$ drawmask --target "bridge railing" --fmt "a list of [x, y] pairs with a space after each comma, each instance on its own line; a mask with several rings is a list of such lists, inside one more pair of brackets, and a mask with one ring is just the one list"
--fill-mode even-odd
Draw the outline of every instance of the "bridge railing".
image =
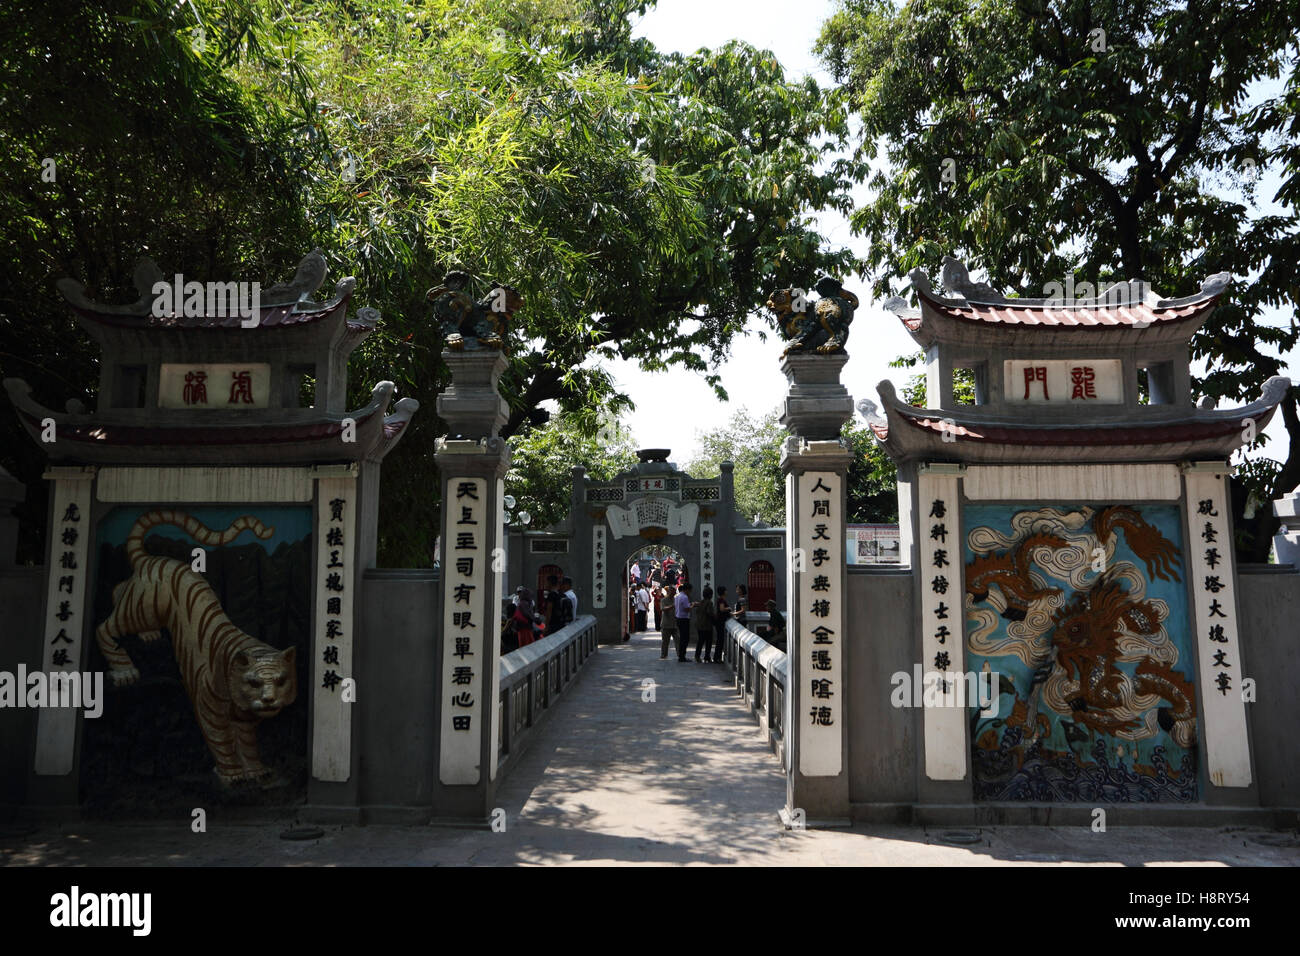
[[[770, 745], [784, 762], [785, 756], [784, 706], [787, 683], [787, 655], [732, 618], [727, 622], [724, 646], [725, 661], [732, 670], [737, 691], [767, 734]], [[756, 623], [760, 615], [748, 614], [746, 623]]]
[[582, 615], [552, 635], [502, 656], [499, 663], [500, 723], [498, 738], [498, 777], [513, 766], [522, 755], [537, 727], [575, 678], [583, 665], [597, 649], [596, 618], [590, 615]]

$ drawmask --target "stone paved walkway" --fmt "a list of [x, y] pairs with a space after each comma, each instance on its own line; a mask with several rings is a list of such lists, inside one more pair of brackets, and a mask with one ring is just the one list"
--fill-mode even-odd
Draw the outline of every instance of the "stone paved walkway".
[[[952, 846], [922, 827], [873, 826], [844, 831], [785, 831], [776, 816], [784, 801], [784, 777], [752, 718], [738, 703], [724, 667], [658, 659], [658, 636], [643, 635], [622, 646], [602, 647], [555, 709], [540, 736], [505, 781], [498, 799], [507, 816], [507, 832], [393, 826], [326, 827], [324, 838], [300, 844], [279, 839], [281, 825], [224, 825], [211, 814], [207, 834], [191, 834], [188, 818], [173, 825], [131, 826], [85, 823], [28, 832], [0, 827], [0, 861], [10, 865], [562, 865], [566, 864], [921, 865], [961, 866], [1046, 864], [1157, 865], [1300, 865], [1300, 840], [1253, 830], [1115, 828], [1103, 835], [1086, 828], [985, 828], [974, 846]], [[642, 700], [647, 680], [654, 682], [654, 701]]]

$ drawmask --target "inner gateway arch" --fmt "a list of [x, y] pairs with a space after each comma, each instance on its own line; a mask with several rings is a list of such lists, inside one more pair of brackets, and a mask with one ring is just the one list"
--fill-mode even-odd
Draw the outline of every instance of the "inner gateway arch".
[[783, 574], [772, 574], [773, 568], [784, 568], [785, 528], [771, 528], [736, 511], [732, 463], [723, 461], [718, 478], [692, 478], [668, 460], [669, 449], [638, 450], [639, 463], [608, 482], [592, 482], [580, 466], [572, 470], [571, 506], [567, 518], [551, 528], [535, 531], [512, 530], [509, 536], [507, 581], [536, 589], [548, 572], [571, 576], [582, 614], [594, 614], [602, 644], [620, 642], [626, 629], [626, 612], [622, 600], [627, 560], [650, 545], [661, 544], [677, 552], [686, 563], [697, 598], [702, 588], [724, 586], [733, 597], [736, 585], [754, 582], [773, 590], [778, 607], [786, 608], [787, 585]]

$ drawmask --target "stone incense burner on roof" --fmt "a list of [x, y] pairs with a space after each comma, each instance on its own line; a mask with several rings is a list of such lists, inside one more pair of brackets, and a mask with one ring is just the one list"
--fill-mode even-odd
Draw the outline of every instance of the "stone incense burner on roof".
[[[888, 380], [879, 383], [883, 418], [867, 402], [870, 425], [892, 458], [971, 462], [1119, 460], [1152, 461], [1225, 457], [1263, 429], [1291, 385], [1285, 376], [1268, 379], [1259, 400], [1236, 410], [1218, 410], [1191, 402], [1188, 341], [1219, 303], [1231, 280], [1224, 272], [1204, 280], [1199, 293], [1178, 299], [1161, 299], [1139, 281], [1118, 285], [1088, 299], [1021, 299], [1002, 296], [985, 283], [972, 282], [964, 265], [950, 256], [944, 262], [941, 291], [920, 268], [909, 274], [920, 308], [896, 296], [885, 303], [925, 352], [928, 408], [918, 408], [901, 400]], [[971, 369], [975, 384], [975, 405], [956, 404], [952, 373], [959, 368]], [[1144, 397], [1139, 390], [1139, 369], [1146, 372], [1148, 391]]]

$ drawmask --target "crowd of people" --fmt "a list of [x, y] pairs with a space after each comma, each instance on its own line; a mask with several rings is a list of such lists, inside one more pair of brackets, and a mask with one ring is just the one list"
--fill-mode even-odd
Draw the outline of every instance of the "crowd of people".
[[534, 600], [533, 591], [523, 586], [518, 587], [512, 600], [513, 607], [506, 619], [501, 636], [501, 652], [506, 653], [528, 645], [548, 634], [552, 634], [577, 618], [578, 600], [571, 578], [552, 575], [547, 578], [547, 585]]
[[[667, 659], [670, 646], [675, 643], [679, 663], [690, 660], [691, 634], [695, 634], [694, 659], [697, 663], [723, 662], [727, 621], [733, 617], [744, 623], [746, 613], [750, 610], [747, 586], [742, 584], [735, 587], [735, 606], [729, 600], [726, 587], [704, 587], [697, 598], [685, 564], [676, 564], [665, 558], [665, 566], [653, 561], [644, 582], [639, 563], [633, 563], [629, 591], [629, 602], [634, 614], [633, 632], [642, 632], [648, 629], [651, 613], [654, 619], [654, 629], [661, 633], [661, 659]], [[777, 610], [775, 601], [769, 599], [764, 607], [769, 614], [768, 640], [785, 644], [784, 621]]]
[[[666, 659], [674, 642], [680, 662], [690, 660], [689, 648], [692, 632], [695, 636], [694, 655], [695, 662], [722, 662], [727, 622], [733, 616], [743, 624], [750, 608], [746, 585], [736, 585], [734, 606], [729, 600], [726, 587], [705, 587], [697, 598], [686, 564], [667, 558], [652, 562], [644, 574], [640, 563], [633, 562], [628, 597], [633, 614], [633, 632], [647, 632], [653, 617], [653, 629], [661, 633], [661, 659]], [[537, 596], [528, 587], [518, 586], [505, 615], [501, 633], [501, 653], [508, 653], [553, 633], [578, 618], [578, 600], [571, 577], [551, 575]], [[785, 625], [774, 600], [765, 602], [770, 621], [763, 635], [770, 643], [785, 649]]]

